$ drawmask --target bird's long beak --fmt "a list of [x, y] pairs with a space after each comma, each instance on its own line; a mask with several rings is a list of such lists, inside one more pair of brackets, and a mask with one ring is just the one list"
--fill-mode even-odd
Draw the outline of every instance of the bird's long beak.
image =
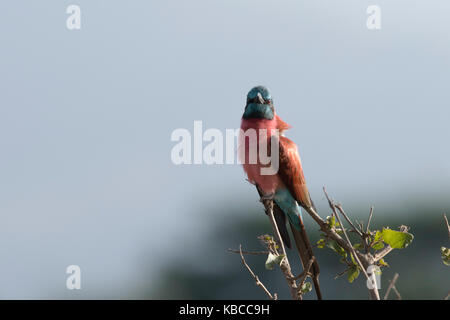
[[260, 104], [264, 104], [265, 102], [261, 94], [261, 93], [258, 92], [257, 94], [257, 98]]

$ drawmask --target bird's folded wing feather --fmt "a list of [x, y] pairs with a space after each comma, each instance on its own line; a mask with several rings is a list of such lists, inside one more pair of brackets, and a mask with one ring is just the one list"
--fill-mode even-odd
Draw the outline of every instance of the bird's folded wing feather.
[[312, 207], [310, 196], [307, 188], [297, 147], [294, 142], [283, 136], [280, 136], [279, 155], [279, 167], [278, 174], [282, 181], [295, 199], [301, 206]]

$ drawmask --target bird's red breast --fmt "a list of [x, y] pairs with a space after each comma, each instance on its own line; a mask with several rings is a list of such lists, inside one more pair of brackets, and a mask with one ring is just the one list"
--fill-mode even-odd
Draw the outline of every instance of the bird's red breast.
[[[261, 142], [258, 134], [256, 134], [257, 143], [253, 148], [249, 142], [248, 144], [249, 136], [239, 138], [240, 143], [239, 148], [240, 160], [250, 182], [257, 185], [264, 194], [274, 194], [278, 189], [287, 188], [298, 203], [304, 206], [311, 207], [311, 203], [303, 172], [300, 158], [297, 147], [291, 140], [281, 135], [286, 130], [291, 127], [275, 114], [273, 120], [263, 119], [242, 119], [241, 128], [241, 135], [246, 133], [248, 129], [254, 129], [257, 133], [261, 129], [267, 129], [267, 142], [268, 150], [270, 150], [270, 135], [275, 134], [275, 128], [279, 133], [279, 165], [278, 172], [273, 175], [261, 175], [261, 168], [269, 166], [261, 164], [259, 157], [259, 146]], [[249, 163], [251, 153], [258, 155], [257, 163], [253, 164]]]

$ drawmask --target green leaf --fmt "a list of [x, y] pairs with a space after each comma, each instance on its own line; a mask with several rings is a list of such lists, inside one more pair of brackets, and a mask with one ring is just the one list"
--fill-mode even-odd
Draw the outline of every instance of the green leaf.
[[353, 245], [354, 248], [358, 250], [360, 250], [364, 248], [363, 244], [359, 243], [357, 243]]
[[337, 242], [333, 241], [328, 241], [327, 244], [327, 246], [337, 253], [341, 256], [343, 257], [347, 257], [347, 253], [346, 252]]
[[336, 224], [336, 220], [335, 216], [328, 216], [327, 219], [327, 221], [329, 228], [333, 228]]
[[301, 289], [300, 289], [302, 294], [304, 294], [310, 292], [312, 289], [311, 283], [306, 281], [305, 281], [301, 287]]
[[325, 247], [326, 243], [327, 242], [323, 239], [319, 239], [321, 240], [317, 241], [317, 247], [321, 249], [323, 249]]
[[378, 230], [377, 230], [374, 237], [372, 244], [372, 248], [375, 250], [379, 250], [383, 248], [384, 246], [383, 242], [382, 241], [382, 232]]
[[328, 226], [330, 229], [334, 227], [340, 227], [340, 225], [338, 221], [337, 221], [335, 216], [334, 215], [332, 216], [327, 216], [327, 218], [326, 218]]
[[284, 255], [279, 255], [277, 256], [271, 253], [269, 253], [268, 257], [265, 263], [265, 268], [268, 270], [273, 270], [277, 264], [279, 266], [284, 257]]
[[384, 246], [383, 242], [379, 241], [381, 242], [374, 243], [372, 246], [373, 249], [375, 250], [379, 250], [384, 248]]
[[389, 266], [385, 261], [384, 259], [380, 259], [378, 262], [379, 265], [381, 266], [385, 266], [385, 267]]
[[360, 272], [358, 267], [354, 265], [355, 266], [350, 267], [347, 273], [348, 273], [348, 281], [351, 283], [359, 276]]
[[412, 241], [414, 237], [412, 234], [405, 232], [397, 231], [386, 228], [384, 228], [382, 232], [382, 238], [385, 243], [389, 245], [393, 248], [398, 249], [406, 248]]
[[382, 240], [382, 232], [378, 230], [377, 230], [375, 234], [374, 239], [373, 241], [376, 242]]
[[450, 266], [450, 248], [442, 247], [441, 248], [441, 256], [444, 264], [448, 266]]
[[353, 265], [357, 266], [358, 264], [355, 258], [354, 257], [353, 253], [350, 254], [350, 255]]

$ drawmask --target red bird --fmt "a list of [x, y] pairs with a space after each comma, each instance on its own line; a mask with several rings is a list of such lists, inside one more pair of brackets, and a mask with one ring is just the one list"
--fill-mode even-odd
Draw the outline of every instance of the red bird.
[[[264, 199], [274, 199], [274, 215], [283, 241], [287, 247], [291, 248], [290, 240], [286, 225], [286, 216], [290, 226], [301, 260], [303, 269], [314, 256], [311, 245], [304, 226], [300, 206], [310, 209], [313, 205], [306, 184], [296, 144], [282, 135], [283, 131], [291, 127], [275, 114], [272, 98], [268, 89], [262, 86], [257, 86], [250, 90], [247, 96], [247, 101], [241, 124], [241, 134], [239, 148], [240, 160], [250, 182], [256, 186], [260, 196]], [[322, 299], [319, 282], [319, 265], [315, 259], [311, 269], [313, 281], [318, 299]], [[272, 141], [278, 141], [279, 147], [279, 158], [271, 157], [271, 162], [263, 158], [260, 151], [265, 150], [269, 158], [275, 150], [276, 144], [272, 145]], [[255, 141], [251, 141], [252, 135]]]

